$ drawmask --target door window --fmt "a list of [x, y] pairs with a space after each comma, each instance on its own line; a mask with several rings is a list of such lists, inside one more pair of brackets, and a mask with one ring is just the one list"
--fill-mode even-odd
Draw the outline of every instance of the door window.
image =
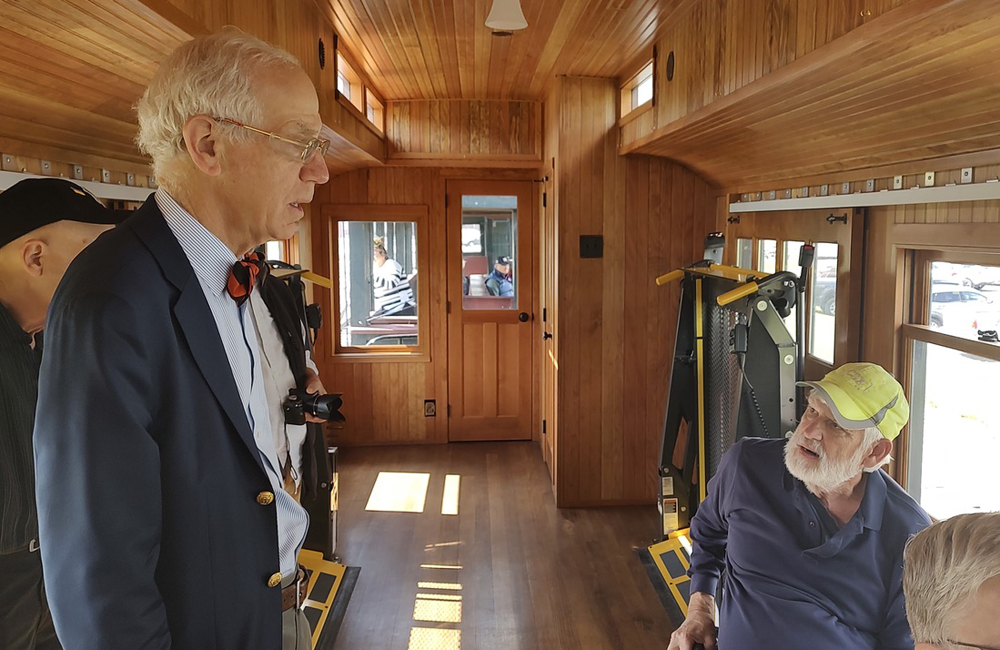
[[518, 303], [516, 275], [518, 258], [517, 241], [517, 219], [518, 213], [517, 196], [507, 195], [463, 195], [461, 239], [462, 270], [461, 277], [464, 310], [518, 309]]

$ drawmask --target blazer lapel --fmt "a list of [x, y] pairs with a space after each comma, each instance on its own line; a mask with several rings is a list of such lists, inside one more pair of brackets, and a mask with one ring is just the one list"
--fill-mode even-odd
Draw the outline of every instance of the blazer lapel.
[[[170, 230], [151, 196], [136, 216], [129, 220], [131, 226], [156, 259], [167, 279], [179, 289], [181, 295], [172, 309], [183, 332], [194, 359], [215, 397], [260, 468], [265, 472], [259, 450], [253, 437], [228, 359], [200, 284], [183, 250]], [[205, 327], [208, 322], [213, 327]]]

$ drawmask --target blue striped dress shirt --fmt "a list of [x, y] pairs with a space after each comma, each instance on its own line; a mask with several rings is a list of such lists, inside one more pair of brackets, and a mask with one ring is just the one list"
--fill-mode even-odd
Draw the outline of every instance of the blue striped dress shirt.
[[180, 244], [198, 279], [217, 326], [250, 427], [275, 497], [278, 534], [277, 545], [281, 575], [287, 577], [297, 570], [297, 557], [303, 543], [308, 525], [308, 514], [283, 488], [283, 483], [271, 428], [271, 422], [262, 374], [261, 356], [253, 316], [246, 311], [252, 308], [252, 301], [246, 301], [239, 307], [229, 295], [226, 286], [231, 269], [237, 259], [233, 252], [180, 205], [161, 187], [155, 194], [155, 200], [169, 227]]

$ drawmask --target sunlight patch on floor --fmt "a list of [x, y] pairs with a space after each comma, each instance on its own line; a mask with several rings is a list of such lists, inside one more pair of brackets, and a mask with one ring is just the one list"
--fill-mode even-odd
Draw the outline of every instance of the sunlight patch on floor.
[[419, 568], [426, 569], [433, 569], [456, 570], [460, 570], [463, 568], [462, 565], [456, 565], [434, 564], [421, 564]]
[[451, 601], [423, 598], [419, 594], [416, 599], [413, 614], [413, 620], [425, 622], [454, 623], [460, 623], [462, 619], [462, 603], [459, 601]]
[[365, 509], [369, 511], [390, 512], [423, 513], [430, 473], [388, 472], [379, 472]]
[[458, 583], [430, 582], [422, 581], [418, 583], [418, 588], [423, 589], [432, 589], [449, 590], [462, 591], [462, 585]]
[[441, 515], [458, 515], [460, 482], [460, 475], [452, 474], [448, 474], [445, 478], [444, 488], [442, 498]]
[[414, 627], [411, 631], [408, 650], [460, 650], [461, 646], [460, 640], [461, 636], [459, 629], [446, 629]]

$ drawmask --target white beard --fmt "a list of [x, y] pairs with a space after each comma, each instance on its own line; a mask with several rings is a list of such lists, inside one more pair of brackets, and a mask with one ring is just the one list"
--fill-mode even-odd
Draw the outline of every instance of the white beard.
[[[785, 446], [785, 465], [789, 472], [804, 483], [813, 491], [828, 493], [859, 474], [862, 470], [862, 462], [868, 451], [862, 445], [849, 456], [839, 460], [833, 460], [817, 445], [815, 446], [798, 433], [794, 433]], [[820, 456], [812, 463], [800, 453], [800, 444], [816, 453]]]

